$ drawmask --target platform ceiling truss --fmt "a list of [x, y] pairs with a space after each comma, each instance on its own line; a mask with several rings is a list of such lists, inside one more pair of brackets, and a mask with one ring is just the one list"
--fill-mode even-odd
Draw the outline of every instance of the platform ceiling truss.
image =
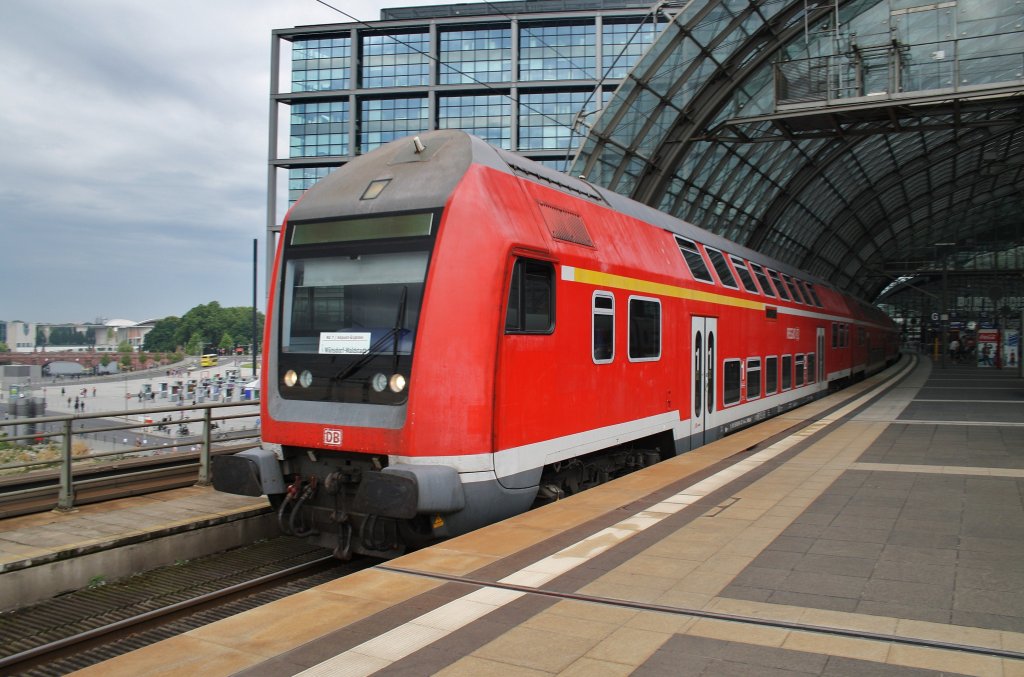
[[574, 162], [574, 173], [808, 271], [855, 295], [874, 301], [906, 272], [899, 262], [916, 261], [923, 272], [949, 266], [951, 254], [963, 261], [1014, 250], [1020, 244], [1024, 186], [1024, 6], [1014, 0], [959, 0], [929, 3], [922, 0], [696, 0], [666, 10], [672, 20], [593, 124]]

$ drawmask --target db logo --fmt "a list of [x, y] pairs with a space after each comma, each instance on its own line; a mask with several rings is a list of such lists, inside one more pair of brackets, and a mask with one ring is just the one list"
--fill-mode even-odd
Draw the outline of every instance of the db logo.
[[339, 429], [323, 429], [323, 444], [330, 446], [342, 446], [343, 431]]

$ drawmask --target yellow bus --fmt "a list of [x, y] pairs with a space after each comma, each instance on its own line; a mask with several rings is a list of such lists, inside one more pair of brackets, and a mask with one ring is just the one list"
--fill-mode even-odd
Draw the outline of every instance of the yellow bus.
[[217, 366], [218, 362], [218, 356], [215, 354], [203, 354], [200, 359], [200, 367], [210, 367]]

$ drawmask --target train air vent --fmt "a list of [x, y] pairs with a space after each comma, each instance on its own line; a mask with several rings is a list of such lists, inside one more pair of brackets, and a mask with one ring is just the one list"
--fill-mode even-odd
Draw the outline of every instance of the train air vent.
[[594, 246], [593, 242], [582, 219], [578, 214], [543, 203], [538, 203], [546, 223], [553, 238], [564, 241], [590, 247]]

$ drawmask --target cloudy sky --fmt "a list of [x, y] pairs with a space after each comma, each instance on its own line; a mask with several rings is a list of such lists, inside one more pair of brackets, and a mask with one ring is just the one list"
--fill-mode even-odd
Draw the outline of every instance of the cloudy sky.
[[[119, 318], [138, 320], [183, 314], [196, 305], [216, 301], [226, 306], [250, 305], [252, 297], [252, 239], [259, 238], [259, 303], [263, 301], [268, 108], [271, 29], [349, 20], [314, 0], [1, 0], [0, 11], [0, 155], [0, 321], [69, 322]], [[440, 1], [339, 0], [329, 3], [362, 20], [378, 20], [381, 7], [436, 4]]]

